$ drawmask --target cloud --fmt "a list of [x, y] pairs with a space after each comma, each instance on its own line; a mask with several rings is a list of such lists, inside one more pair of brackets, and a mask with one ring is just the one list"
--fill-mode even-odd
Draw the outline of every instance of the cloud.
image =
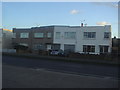
[[95, 24], [100, 25], [110, 25], [110, 23], [103, 21], [102, 22], [98, 22]]
[[76, 9], [72, 10], [69, 12], [72, 14], [78, 14], [79, 12], [79, 10], [74, 10]]

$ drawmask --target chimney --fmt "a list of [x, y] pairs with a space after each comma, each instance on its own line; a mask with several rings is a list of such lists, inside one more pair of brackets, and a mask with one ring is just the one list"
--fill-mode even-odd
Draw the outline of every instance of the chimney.
[[81, 27], [83, 27], [83, 23], [81, 23]]

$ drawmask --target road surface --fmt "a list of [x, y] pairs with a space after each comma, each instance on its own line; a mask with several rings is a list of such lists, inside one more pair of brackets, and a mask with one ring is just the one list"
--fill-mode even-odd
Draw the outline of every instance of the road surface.
[[[48, 70], [59, 72], [73, 73], [76, 74], [90, 75], [94, 76], [105, 77], [118, 78], [118, 67], [116, 66], [111, 66], [92, 64], [94, 65], [90, 64], [86, 64], [74, 63], [69, 62], [55, 61], [48, 60], [38, 59], [34, 59], [19, 57], [7, 56], [3, 56], [2, 58], [2, 62], [6, 64], [8, 64], [14, 66], [23, 67], [37, 69], [42, 68]], [[4, 72], [4, 67], [3, 70]]]
[[41, 59], [34, 59], [19, 57], [7, 56], [3, 56], [2, 61], [2, 87], [5, 88], [118, 88], [118, 77], [117, 79], [118, 73], [118, 68], [114, 66], [92, 65], [93, 64], [81, 64], [64, 62], [58, 61], [45, 60]]

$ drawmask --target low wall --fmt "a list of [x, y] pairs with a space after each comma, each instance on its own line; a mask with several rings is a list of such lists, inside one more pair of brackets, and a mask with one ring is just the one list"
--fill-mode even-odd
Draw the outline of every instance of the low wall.
[[5, 53], [16, 53], [16, 49], [2, 49], [2, 52]]

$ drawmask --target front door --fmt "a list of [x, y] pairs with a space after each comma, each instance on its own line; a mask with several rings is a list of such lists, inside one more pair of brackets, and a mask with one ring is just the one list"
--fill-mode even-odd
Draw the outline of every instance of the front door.
[[51, 50], [51, 45], [47, 45], [47, 50]]

